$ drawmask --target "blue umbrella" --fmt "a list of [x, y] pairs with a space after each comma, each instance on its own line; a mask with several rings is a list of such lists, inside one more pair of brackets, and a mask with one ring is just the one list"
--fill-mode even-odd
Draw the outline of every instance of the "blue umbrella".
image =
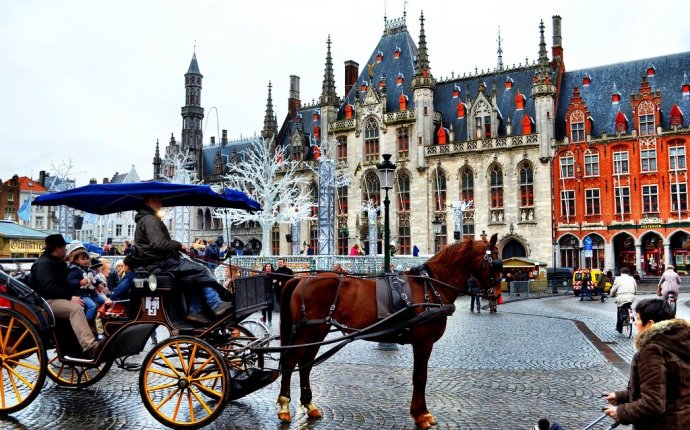
[[143, 207], [143, 199], [147, 196], [157, 196], [161, 198], [162, 206], [166, 207], [181, 206], [205, 206], [240, 209], [252, 211], [261, 209], [260, 204], [239, 191], [226, 189], [223, 194], [216, 193], [207, 185], [194, 185], [157, 182], [150, 182], [107, 184], [92, 184], [60, 192], [42, 195], [33, 200], [32, 205], [47, 206], [57, 206], [64, 205], [90, 213], [101, 215], [139, 209]]

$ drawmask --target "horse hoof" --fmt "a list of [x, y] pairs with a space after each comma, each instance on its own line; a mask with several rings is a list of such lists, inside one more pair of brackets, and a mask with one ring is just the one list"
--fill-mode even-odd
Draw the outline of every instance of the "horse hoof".
[[416, 426], [416, 430], [426, 430], [431, 428], [431, 424], [428, 421], [424, 415], [421, 419], [415, 421]]
[[290, 423], [291, 421], [291, 417], [290, 413], [280, 412], [279, 414], [278, 412], [278, 417], [282, 424], [283, 423]]
[[424, 417], [428, 423], [432, 426], [438, 425], [436, 420], [433, 416], [432, 414], [428, 413], [429, 414], [425, 414]]
[[308, 411], [307, 414], [310, 419], [320, 419], [322, 418], [322, 414], [321, 413], [318, 409], [313, 409], [315, 410]]

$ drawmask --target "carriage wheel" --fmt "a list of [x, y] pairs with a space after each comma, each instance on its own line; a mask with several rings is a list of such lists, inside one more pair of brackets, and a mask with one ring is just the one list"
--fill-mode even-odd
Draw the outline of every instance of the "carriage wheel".
[[106, 361], [95, 367], [74, 366], [63, 363], [59, 358], [56, 349], [52, 349], [48, 351], [47, 370], [48, 377], [58, 385], [63, 387], [78, 388], [83, 388], [91, 386], [101, 380], [109, 370], [114, 361]]
[[36, 328], [23, 316], [12, 309], [2, 308], [0, 312], [0, 414], [8, 414], [22, 409], [32, 402], [40, 392], [44, 384], [46, 373], [46, 352]]
[[217, 350], [207, 342], [197, 338], [185, 336], [170, 337], [152, 349], [147, 355], [140, 371], [139, 388], [143, 402], [148, 410], [158, 421], [167, 426], [177, 428], [198, 428], [209, 424], [222, 412], [229, 395], [228, 372], [223, 358]]

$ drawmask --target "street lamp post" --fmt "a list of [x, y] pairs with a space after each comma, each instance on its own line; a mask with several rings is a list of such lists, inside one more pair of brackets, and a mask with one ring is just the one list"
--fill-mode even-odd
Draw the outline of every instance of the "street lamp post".
[[383, 160], [377, 167], [379, 171], [381, 189], [385, 190], [384, 207], [384, 239], [382, 248], [384, 255], [384, 273], [390, 272], [390, 248], [389, 250], [390, 236], [389, 207], [390, 203], [388, 193], [389, 190], [393, 188], [393, 180], [396, 167], [390, 160], [392, 154], [382, 154]]
[[433, 231], [435, 235], [434, 241], [435, 245], [434, 253], [438, 252], [439, 244], [439, 236], [441, 232], [442, 228], [442, 223], [438, 216], [438, 214], [431, 223], [432, 223], [433, 227]]
[[[396, 167], [390, 160], [392, 154], [382, 154], [383, 161], [377, 166], [379, 174], [381, 189], [385, 190], [384, 207], [384, 237], [382, 249], [384, 254], [384, 273], [390, 273], [390, 247], [389, 249], [390, 236], [389, 207], [390, 203], [388, 195], [388, 191], [393, 188], [393, 180]], [[378, 350], [398, 350], [397, 344], [393, 343], [379, 343]]]

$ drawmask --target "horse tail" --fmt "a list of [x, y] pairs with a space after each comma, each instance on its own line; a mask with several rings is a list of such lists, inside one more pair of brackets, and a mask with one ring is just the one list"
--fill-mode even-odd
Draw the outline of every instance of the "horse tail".
[[280, 301], [280, 333], [281, 345], [288, 345], [292, 334], [293, 325], [291, 311], [291, 300], [293, 293], [297, 286], [300, 280], [299, 278], [291, 278], [283, 286]]

